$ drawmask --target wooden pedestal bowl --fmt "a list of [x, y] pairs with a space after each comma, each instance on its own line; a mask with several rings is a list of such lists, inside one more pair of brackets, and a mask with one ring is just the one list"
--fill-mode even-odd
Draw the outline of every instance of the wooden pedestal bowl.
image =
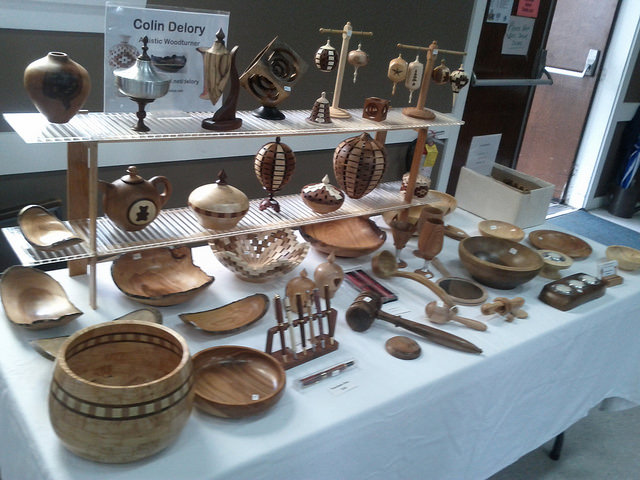
[[262, 413], [274, 405], [282, 396], [286, 382], [286, 375], [283, 366], [274, 357], [255, 349], [239, 346], [219, 346], [202, 350], [193, 356], [195, 375], [195, 403], [198, 408], [211, 415], [228, 418], [240, 418]]
[[94, 461], [108, 463], [124, 463], [138, 460], [159, 452], [176, 439], [189, 417], [193, 402], [193, 369], [188, 347], [184, 339], [171, 329], [161, 325], [140, 321], [119, 321], [99, 324], [81, 330], [69, 337], [58, 354], [49, 393], [49, 417], [55, 432], [68, 449], [80, 456]]
[[476, 236], [464, 239], [460, 242], [458, 251], [461, 262], [469, 272], [473, 278], [482, 284], [491, 287], [501, 289], [512, 289], [534, 278], [544, 266], [544, 262], [541, 256], [535, 251], [519, 243], [499, 238]]
[[186, 302], [205, 289], [214, 281], [214, 277], [208, 275], [192, 262], [191, 250], [187, 247], [169, 248], [162, 247], [122, 255], [112, 264], [111, 271], [112, 277], [117, 287], [128, 297], [141, 303], [156, 306], [169, 306]]
[[333, 252], [336, 257], [357, 257], [371, 253], [379, 249], [384, 243], [386, 239], [386, 233], [377, 227], [374, 222], [365, 217], [355, 217], [308, 225], [299, 228], [302, 235], [316, 250], [328, 254]]

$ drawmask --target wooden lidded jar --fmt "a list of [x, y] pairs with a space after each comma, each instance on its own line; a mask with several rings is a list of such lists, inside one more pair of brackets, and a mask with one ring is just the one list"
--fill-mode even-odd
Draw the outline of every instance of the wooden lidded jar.
[[324, 175], [321, 183], [308, 184], [301, 189], [301, 197], [306, 205], [314, 211], [321, 214], [329, 213], [339, 209], [344, 202], [345, 198], [344, 193], [334, 186], [330, 184], [328, 175]]
[[384, 147], [364, 132], [361, 135], [349, 138], [340, 143], [334, 152], [333, 161], [334, 175], [339, 186], [350, 198], [357, 199], [367, 195], [381, 182], [386, 166], [386, 153]]
[[209, 229], [222, 230], [233, 228], [244, 216], [249, 211], [249, 201], [247, 196], [237, 188], [227, 184], [225, 171], [221, 170], [218, 175], [218, 180], [212, 184], [202, 185], [191, 192], [188, 199], [188, 205], [196, 214], [200, 224]]

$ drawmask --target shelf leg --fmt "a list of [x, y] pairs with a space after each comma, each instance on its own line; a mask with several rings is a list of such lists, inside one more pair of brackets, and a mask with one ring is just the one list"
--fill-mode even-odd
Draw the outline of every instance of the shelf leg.
[[98, 174], [98, 154], [97, 143], [93, 142], [88, 144], [89, 158], [89, 177], [88, 186], [89, 200], [88, 204], [89, 212], [89, 222], [90, 244], [91, 257], [89, 261], [89, 279], [90, 283], [89, 288], [89, 301], [92, 309], [97, 309], [96, 265], [97, 261], [97, 243], [96, 239], [97, 233], [97, 220]]
[[[89, 189], [88, 148], [85, 143], [74, 142], [67, 144], [67, 218], [70, 220], [88, 219], [89, 197]], [[85, 275], [87, 271], [87, 259], [68, 261], [69, 276]]]

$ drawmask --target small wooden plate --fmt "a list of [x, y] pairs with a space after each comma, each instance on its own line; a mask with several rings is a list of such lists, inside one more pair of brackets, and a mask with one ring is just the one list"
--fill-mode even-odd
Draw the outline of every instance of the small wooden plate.
[[379, 228], [374, 222], [365, 217], [355, 217], [344, 219], [301, 226], [300, 231], [304, 239], [308, 241], [316, 250], [328, 254], [332, 252], [339, 257], [356, 257], [372, 253], [382, 246], [386, 239], [386, 233]]
[[58, 218], [51, 214], [43, 207], [39, 205], [28, 205], [21, 210], [18, 215], [18, 223], [22, 233], [27, 241], [35, 248], [39, 250], [50, 251], [66, 248], [78, 244], [84, 240], [77, 236], [70, 230]]
[[274, 357], [255, 349], [239, 346], [220, 346], [208, 348], [197, 353], [192, 357], [195, 374], [195, 405], [206, 413], [216, 416], [230, 418], [240, 418], [261, 413], [273, 406], [282, 396], [286, 382], [286, 376], [284, 368]]
[[530, 233], [528, 237], [529, 242], [536, 248], [542, 250], [552, 250], [564, 253], [575, 259], [580, 259], [587, 258], [592, 252], [592, 248], [586, 242], [579, 238], [572, 235], [557, 231], [551, 230], [537, 230]]
[[235, 301], [214, 309], [199, 312], [178, 314], [182, 321], [211, 333], [221, 334], [226, 333], [230, 333], [245, 327], [255, 322], [264, 316], [269, 307], [269, 300], [266, 295], [259, 293]]
[[613, 245], [606, 248], [606, 255], [608, 259], [617, 261], [620, 269], [628, 271], [633, 271], [640, 268], [640, 250], [625, 246]]
[[501, 238], [517, 242], [519, 242], [524, 239], [525, 234], [524, 230], [512, 224], [497, 220], [485, 220], [478, 223], [478, 231], [484, 236]]

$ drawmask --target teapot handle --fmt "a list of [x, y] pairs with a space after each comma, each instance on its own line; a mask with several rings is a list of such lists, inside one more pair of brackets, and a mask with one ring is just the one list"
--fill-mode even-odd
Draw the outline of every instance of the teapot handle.
[[170, 197], [172, 192], [172, 188], [171, 184], [166, 177], [162, 176], [155, 176], [148, 181], [157, 189], [159, 185], [163, 187], [163, 192], [159, 195], [160, 201], [159, 209], [160, 208], [165, 205]]

